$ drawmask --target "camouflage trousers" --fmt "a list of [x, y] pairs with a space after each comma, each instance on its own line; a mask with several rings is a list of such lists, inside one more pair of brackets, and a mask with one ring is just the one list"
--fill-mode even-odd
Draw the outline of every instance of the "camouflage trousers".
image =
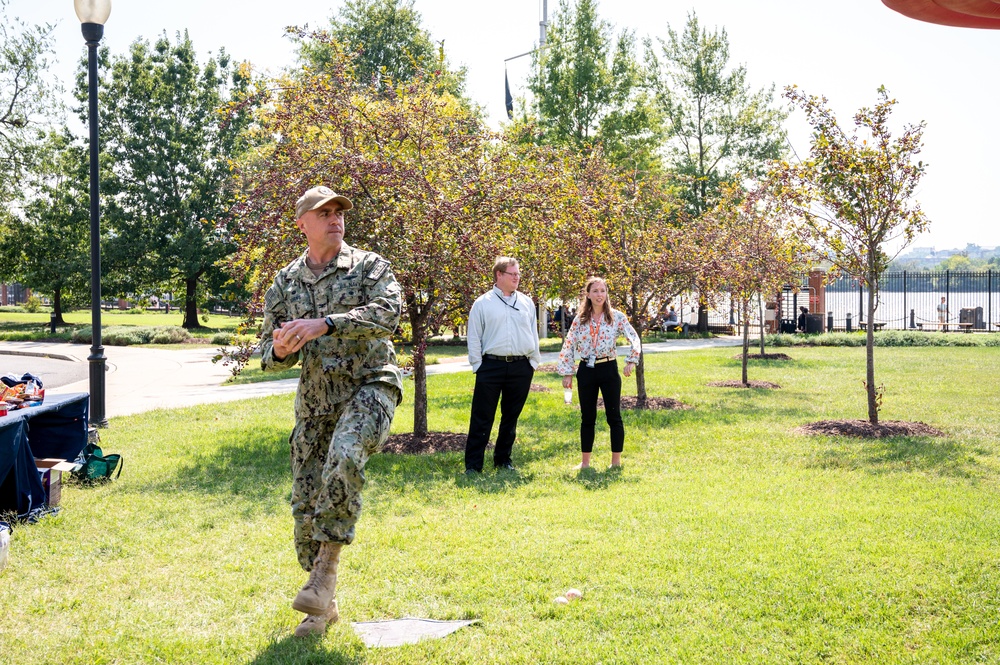
[[377, 451], [387, 439], [396, 404], [394, 388], [371, 383], [361, 387], [348, 399], [336, 405], [335, 412], [325, 416], [298, 419], [290, 437], [293, 484], [291, 500], [296, 551], [300, 565], [307, 571], [311, 570], [322, 541], [351, 544], [362, 505], [361, 493], [365, 481], [364, 470], [369, 456]]

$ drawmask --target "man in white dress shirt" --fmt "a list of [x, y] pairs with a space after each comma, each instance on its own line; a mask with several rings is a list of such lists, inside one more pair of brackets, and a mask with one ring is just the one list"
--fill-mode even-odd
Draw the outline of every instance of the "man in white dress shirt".
[[466, 474], [482, 473], [485, 452], [499, 403], [501, 418], [493, 459], [494, 467], [514, 470], [511, 454], [516, 435], [517, 421], [528, 395], [534, 371], [540, 361], [540, 356], [535, 307], [531, 299], [517, 290], [520, 278], [520, 270], [517, 259], [498, 256], [493, 269], [495, 284], [491, 290], [477, 298], [470, 312], [468, 326], [468, 357], [476, 378], [465, 456]]

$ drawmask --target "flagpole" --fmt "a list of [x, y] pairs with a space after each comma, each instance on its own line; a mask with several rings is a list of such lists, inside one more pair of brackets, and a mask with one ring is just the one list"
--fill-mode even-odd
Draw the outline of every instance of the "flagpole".
[[547, 27], [548, 23], [547, 18], [547, 0], [542, 0], [543, 12], [542, 21], [540, 21], [540, 47], [544, 47], [547, 42]]

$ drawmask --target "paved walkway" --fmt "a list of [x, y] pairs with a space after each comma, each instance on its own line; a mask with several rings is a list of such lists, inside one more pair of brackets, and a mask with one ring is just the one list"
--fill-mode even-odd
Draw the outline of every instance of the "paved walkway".
[[[294, 392], [298, 378], [239, 385], [221, 385], [230, 375], [229, 369], [210, 361], [217, 351], [216, 347], [175, 350], [109, 346], [104, 348], [107, 361], [106, 392], [106, 417], [114, 417], [135, 414], [159, 408], [172, 408], [231, 401]], [[84, 345], [35, 342], [17, 342], [1, 341], [0, 354], [45, 357], [70, 362], [87, 364], [91, 347]], [[741, 345], [739, 337], [719, 337], [711, 339], [687, 339], [645, 344], [644, 351], [652, 353]], [[472, 371], [465, 357], [453, 361], [427, 366], [427, 375]], [[46, 390], [50, 395], [89, 391], [89, 378]], [[555, 362], [558, 353], [542, 353], [542, 362]], [[626, 355], [629, 347], [620, 347], [619, 354]]]

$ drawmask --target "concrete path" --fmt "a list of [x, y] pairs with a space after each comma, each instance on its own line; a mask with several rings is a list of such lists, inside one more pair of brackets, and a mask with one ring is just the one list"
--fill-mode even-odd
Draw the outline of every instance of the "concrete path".
[[[240, 385], [221, 385], [231, 375], [228, 369], [210, 360], [218, 352], [215, 346], [178, 350], [109, 346], [104, 348], [107, 361], [106, 390], [106, 416], [110, 418], [134, 414], [160, 408], [174, 408], [267, 396], [295, 392], [298, 379], [289, 379]], [[3, 367], [2, 355], [40, 357], [87, 365], [91, 347], [85, 345], [31, 342], [0, 341], [0, 374], [8, 373]], [[734, 346], [742, 344], [739, 337], [718, 337], [711, 339], [687, 339], [645, 344], [644, 352], [653, 353]], [[426, 367], [428, 375], [472, 371], [467, 359], [463, 357]], [[89, 378], [45, 389], [47, 394], [60, 394], [89, 391]], [[542, 362], [556, 362], [559, 353], [542, 353]], [[619, 347], [619, 355], [626, 355], [629, 347]], [[22, 358], [18, 358], [18, 366], [25, 365]]]

